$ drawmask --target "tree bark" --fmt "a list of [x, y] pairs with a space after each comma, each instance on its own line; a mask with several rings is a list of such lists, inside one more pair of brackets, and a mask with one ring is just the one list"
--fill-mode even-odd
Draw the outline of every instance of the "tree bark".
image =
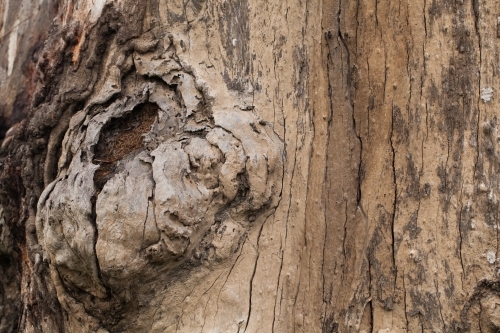
[[10, 1], [0, 4], [0, 100], [0, 140], [0, 331], [14, 332], [495, 332], [500, 329], [498, 235], [500, 151], [498, 147], [498, 48], [500, 3], [473, 0], [393, 1], [146, 0], [40, 1], [38, 6]]

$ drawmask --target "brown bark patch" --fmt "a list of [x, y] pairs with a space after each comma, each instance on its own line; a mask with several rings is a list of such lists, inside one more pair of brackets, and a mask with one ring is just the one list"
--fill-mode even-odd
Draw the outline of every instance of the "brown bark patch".
[[131, 112], [123, 117], [113, 119], [103, 127], [99, 141], [95, 147], [95, 151], [93, 163], [101, 165], [94, 175], [94, 182], [99, 192], [115, 170], [116, 163], [129, 154], [143, 148], [143, 139], [142, 135], [148, 132], [155, 120], [158, 112], [158, 106], [152, 102], [139, 105]]

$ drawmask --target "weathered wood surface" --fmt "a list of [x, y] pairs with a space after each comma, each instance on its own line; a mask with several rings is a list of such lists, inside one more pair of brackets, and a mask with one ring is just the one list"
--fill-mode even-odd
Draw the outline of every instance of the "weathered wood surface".
[[[300, 1], [226, 0], [81, 2], [60, 0], [53, 27], [38, 58], [39, 81], [35, 92], [32, 78], [8, 54], [24, 59], [30, 43], [1, 39], [0, 82], [4, 117], [13, 125], [15, 97], [22, 92], [32, 100], [30, 114], [4, 146], [1, 161], [0, 260], [3, 271], [0, 326], [23, 332], [158, 332], [458, 332], [494, 332], [500, 328], [498, 270], [499, 157], [498, 142], [498, 19], [500, 4], [496, 1]], [[16, 16], [3, 15], [2, 32], [16, 22]], [[40, 20], [53, 16], [41, 0]], [[21, 24], [17, 36], [33, 36]], [[12, 0], [0, 4], [3, 13], [11, 6]]]

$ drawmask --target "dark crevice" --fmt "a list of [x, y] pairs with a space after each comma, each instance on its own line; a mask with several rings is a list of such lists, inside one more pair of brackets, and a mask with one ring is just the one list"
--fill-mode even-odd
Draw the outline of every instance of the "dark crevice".
[[363, 171], [362, 163], [362, 159], [363, 143], [361, 138], [357, 130], [357, 126], [354, 111], [354, 102], [352, 90], [352, 76], [351, 57], [348, 45], [342, 34], [340, 27], [341, 26], [340, 19], [341, 10], [339, 7], [338, 18], [338, 36], [344, 47], [347, 58], [347, 80], [346, 80], [349, 99], [350, 104], [351, 108], [351, 112], [353, 125], [353, 130], [356, 137], [359, 143], [359, 155], [358, 166], [357, 199], [357, 206], [360, 206], [362, 197], [361, 188], [361, 183]]
[[[328, 81], [328, 117], [326, 137], [326, 144], [325, 148], [326, 162], [331, 158], [329, 151], [331, 136], [331, 129], [333, 118], [334, 107], [333, 106], [333, 89], [330, 78], [330, 74], [332, 70], [329, 63], [333, 61], [330, 49], [331, 48], [330, 41], [333, 35], [330, 29], [329, 31], [324, 34], [327, 44], [327, 60], [326, 65]], [[328, 195], [324, 195], [322, 198], [322, 202], [324, 207], [323, 212], [323, 218], [325, 225], [325, 230], [323, 240], [322, 263], [321, 267], [322, 281], [322, 298], [324, 306], [322, 328], [323, 326], [323, 332], [327, 326], [327, 305], [330, 299], [327, 299], [326, 292], [326, 278], [324, 269], [326, 257], [327, 241], [329, 234], [327, 210], [328, 204]], [[329, 165], [326, 163], [323, 183], [325, 188], [324, 191], [327, 193], [329, 173]], [[331, 298], [330, 294], [327, 298]]]
[[[394, 104], [392, 109], [391, 130], [389, 137], [392, 155], [392, 174], [394, 187], [393, 210], [391, 218], [391, 225], [392, 247], [392, 263], [394, 270], [394, 286], [398, 285], [397, 284], [397, 270], [395, 248], [395, 231], [394, 233], [395, 226], [395, 222], [397, 210], [397, 199], [398, 191], [396, 171], [396, 152], [394, 146], [393, 138], [394, 134], [394, 120], [395, 116], [394, 114], [395, 108]], [[419, 202], [420, 205], [420, 199]]]
[[153, 103], [145, 103], [137, 106], [130, 112], [122, 117], [113, 119], [102, 128], [100, 137], [98, 142], [94, 148], [94, 156], [92, 162], [100, 166], [94, 173], [94, 181], [96, 188], [96, 197], [102, 189], [104, 185], [112, 176], [115, 171], [118, 162], [131, 153], [143, 148], [143, 134], [147, 133], [157, 117], [159, 107]]

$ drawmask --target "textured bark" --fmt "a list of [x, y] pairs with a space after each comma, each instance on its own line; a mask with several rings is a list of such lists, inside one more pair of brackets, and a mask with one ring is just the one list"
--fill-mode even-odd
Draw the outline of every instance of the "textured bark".
[[[499, 186], [498, 54], [500, 3], [473, 0], [395, 1], [144, 0], [138, 1], [41, 1], [38, 9], [10, 0], [0, 4], [0, 79], [1, 150], [0, 173], [0, 332], [497, 332], [500, 328], [500, 297], [498, 248]], [[49, 34], [39, 27], [54, 19]], [[30, 9], [34, 19], [23, 21]]]

